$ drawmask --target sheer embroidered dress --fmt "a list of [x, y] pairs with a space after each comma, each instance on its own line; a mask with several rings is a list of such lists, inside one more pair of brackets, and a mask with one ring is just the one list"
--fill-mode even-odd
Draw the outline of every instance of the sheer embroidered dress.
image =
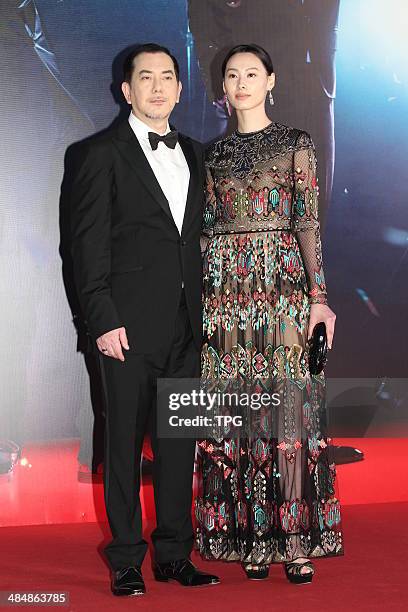
[[196, 501], [197, 536], [196, 545], [204, 557], [260, 564], [287, 561], [300, 557], [343, 555], [340, 506], [336, 491], [336, 470], [330, 455], [330, 439], [327, 435], [324, 374], [312, 376], [308, 372], [307, 329], [311, 303], [327, 303], [318, 216], [318, 191], [315, 149], [309, 133], [273, 122], [262, 131], [246, 134], [237, 132], [213, 145], [207, 153], [207, 198], [203, 222], [204, 254], [203, 322], [204, 338], [201, 373], [203, 381], [214, 381], [218, 389], [227, 390], [236, 383], [252, 392], [280, 392], [280, 406], [257, 409], [249, 437], [228, 436], [228, 432], [199, 441], [200, 492]]

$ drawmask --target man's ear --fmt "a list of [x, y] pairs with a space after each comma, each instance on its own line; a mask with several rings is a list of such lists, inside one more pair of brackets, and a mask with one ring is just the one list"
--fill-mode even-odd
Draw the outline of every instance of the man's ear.
[[180, 99], [180, 97], [182, 89], [182, 85], [181, 81], [179, 81], [178, 86], [178, 92], [176, 100], [176, 103], [179, 103]]
[[131, 104], [130, 87], [129, 83], [125, 81], [123, 81], [121, 86], [122, 92], [128, 104]]

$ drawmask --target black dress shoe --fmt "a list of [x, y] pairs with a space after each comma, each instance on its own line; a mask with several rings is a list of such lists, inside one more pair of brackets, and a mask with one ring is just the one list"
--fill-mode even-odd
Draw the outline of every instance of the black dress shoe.
[[199, 570], [194, 566], [190, 559], [187, 558], [167, 563], [156, 563], [153, 568], [154, 575], [156, 580], [162, 582], [166, 582], [170, 580], [175, 580], [184, 586], [192, 586], [190, 587], [205, 586], [219, 584], [220, 580], [217, 576], [206, 573]]
[[145, 594], [146, 590], [140, 567], [136, 566], [129, 566], [112, 572], [111, 589], [113, 594], [117, 596], [136, 596]]

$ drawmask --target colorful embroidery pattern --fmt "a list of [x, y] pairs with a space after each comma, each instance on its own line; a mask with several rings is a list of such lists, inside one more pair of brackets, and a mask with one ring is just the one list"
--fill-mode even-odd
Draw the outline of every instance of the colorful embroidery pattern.
[[308, 294], [310, 303], [327, 303], [325, 282], [322, 264], [320, 231], [318, 217], [318, 196], [317, 165], [313, 142], [308, 134], [273, 122], [268, 128], [252, 135], [242, 135], [236, 133], [212, 146], [208, 154], [207, 165], [207, 198], [204, 214], [203, 233], [210, 238], [219, 236], [218, 242], [214, 242], [214, 248], [219, 248], [225, 234], [249, 234], [253, 232], [270, 232], [274, 230], [285, 230], [292, 233], [302, 257]]
[[311, 303], [327, 303], [318, 218], [318, 189], [313, 142], [308, 134], [273, 122], [265, 129], [252, 134], [235, 134], [212, 145], [207, 158], [207, 199], [203, 223], [207, 244], [204, 254], [203, 317], [204, 342], [201, 366], [202, 380], [224, 391], [237, 388], [258, 392], [278, 392], [281, 400], [278, 406], [259, 409], [251, 418], [250, 436], [234, 438], [228, 430], [200, 441], [198, 462], [202, 485], [196, 501], [197, 547], [204, 557], [258, 563], [284, 562], [299, 557], [317, 557], [343, 554], [340, 505], [336, 488], [336, 469], [331, 457], [331, 440], [327, 434], [324, 375], [311, 376], [308, 369], [307, 332]]

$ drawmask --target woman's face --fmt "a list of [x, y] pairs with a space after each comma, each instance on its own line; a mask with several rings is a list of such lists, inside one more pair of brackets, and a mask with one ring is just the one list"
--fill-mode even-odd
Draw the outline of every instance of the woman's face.
[[230, 104], [237, 110], [249, 110], [264, 104], [267, 93], [273, 88], [275, 81], [275, 74], [268, 75], [264, 65], [258, 57], [252, 53], [246, 52], [234, 54], [227, 63], [223, 84], [224, 91], [227, 95]]

